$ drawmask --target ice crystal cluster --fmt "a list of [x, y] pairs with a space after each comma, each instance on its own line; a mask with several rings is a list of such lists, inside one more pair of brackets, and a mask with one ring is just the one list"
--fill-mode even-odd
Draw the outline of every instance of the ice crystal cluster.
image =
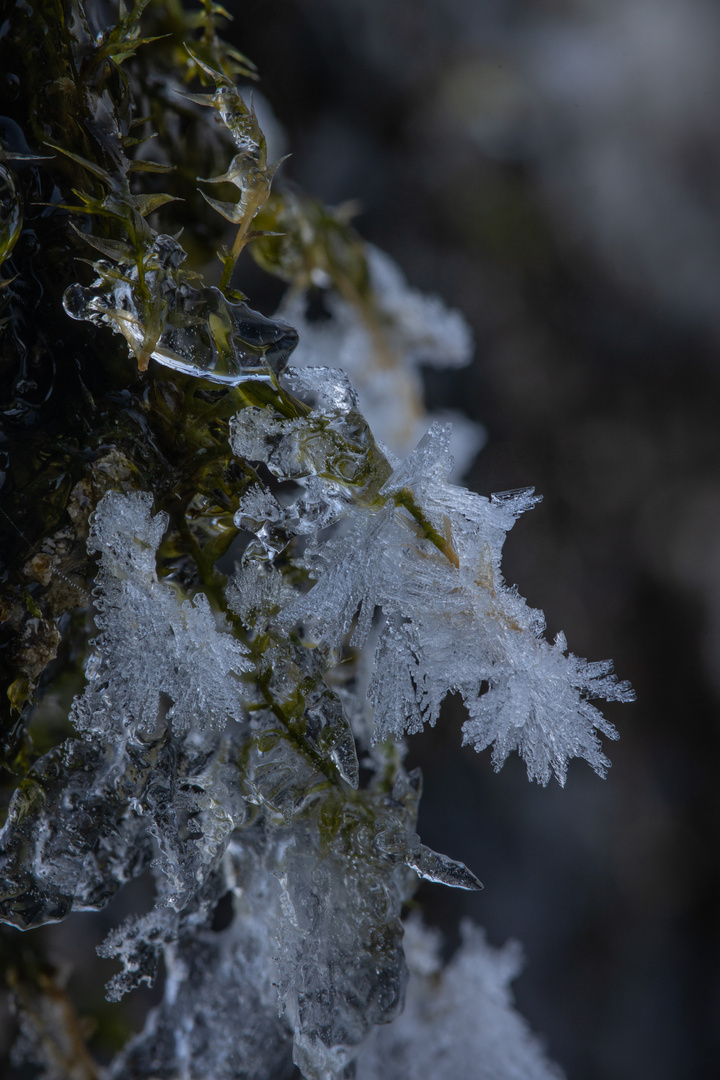
[[[421, 365], [448, 370], [466, 365], [474, 354], [470, 330], [459, 312], [448, 309], [437, 297], [426, 296], [408, 287], [398, 267], [380, 249], [367, 245], [367, 265], [373, 294], [377, 299], [377, 319], [363, 317], [363, 311], [341, 295], [330, 292], [327, 299], [329, 319], [312, 321], [307, 318], [307, 293], [289, 294], [278, 313], [299, 331], [299, 343], [292, 360], [295, 365], [340, 367], [351, 379], [357, 391], [363, 412], [375, 434], [392, 452], [404, 457], [411, 452], [426, 430], [426, 411], [423, 399]], [[447, 411], [437, 418], [452, 423], [451, 442], [455, 476], [462, 476], [484, 441], [484, 432], [461, 412]]]
[[[451, 427], [421, 411], [418, 362], [458, 365], [469, 358], [470, 335], [460, 315], [410, 290], [387, 257], [363, 246], [342, 217], [292, 193], [270, 193], [274, 173], [254, 111], [234, 86], [240, 56], [224, 50], [207, 27], [200, 45], [182, 51], [187, 76], [215, 86], [181, 99], [193, 122], [211, 107], [233, 140], [231, 167], [213, 180], [236, 185], [238, 202], [205, 201], [238, 229], [220, 253], [224, 271], [218, 288], [189, 270], [179, 236], [154, 230], [145, 218], [170, 197], [140, 195], [129, 186], [127, 158], [111, 172], [69, 147], [56, 149], [92, 178], [78, 205], [57, 204], [85, 224], [74, 227], [97, 252], [93, 280], [68, 286], [63, 303], [72, 320], [127, 344], [140, 390], [127, 409], [134, 435], [108, 451], [106, 430], [67, 506], [75, 532], [61, 534], [94, 558], [93, 606], [96, 636], [87, 644], [83, 684], [69, 709], [74, 735], [36, 760], [12, 798], [2, 836], [0, 910], [5, 921], [24, 930], [106, 905], [122, 885], [147, 870], [155, 877], [155, 906], [114, 929], [99, 951], [120, 966], [107, 989], [112, 1001], [165, 970], [164, 1000], [104, 1072], [108, 1080], [282, 1080], [297, 1066], [306, 1080], [477, 1077], [544, 1080], [557, 1075], [513, 1008], [507, 984], [517, 971], [516, 951], [493, 952], [472, 926], [451, 965], [442, 970], [436, 938], [411, 921], [404, 949], [402, 911], [420, 878], [467, 890], [481, 887], [471, 870], [424, 845], [415, 828], [422, 778], [404, 767], [404, 738], [438, 722], [445, 695], [459, 692], [468, 710], [462, 739], [480, 751], [490, 746], [497, 769], [514, 749], [524, 757], [531, 780], [564, 782], [569, 759], [582, 756], [601, 775], [607, 766], [598, 735], [616, 736], [591, 701], [630, 699], [607, 663], [587, 663], [544, 636], [545, 622], [501, 576], [501, 552], [506, 533], [538, 500], [530, 488], [484, 497], [452, 484]], [[250, 242], [259, 263], [292, 283], [279, 319], [259, 315], [229, 286], [236, 262]], [[81, 56], [133, 57], [135, 23], [126, 15], [116, 31], [78, 46]], [[330, 319], [317, 328], [304, 319], [310, 289], [325, 288]], [[405, 428], [390, 451], [372, 435], [375, 419], [390, 443], [388, 409], [397, 403]], [[128, 110], [124, 105], [104, 135], [130, 147]], [[230, 913], [223, 930], [212, 929], [222, 905]]]
[[424, 927], [418, 920], [410, 919], [406, 925], [405, 946], [410, 974], [404, 1014], [392, 1025], [375, 1029], [362, 1048], [358, 1059], [357, 1080], [433, 1080], [437, 1077], [470, 1077], [477, 1080], [562, 1080], [563, 1073], [546, 1059], [539, 1042], [514, 1008], [509, 985], [520, 971], [522, 960], [520, 947], [511, 940], [499, 951], [488, 946], [482, 930], [468, 921], [462, 925], [462, 945], [445, 968], [440, 958], [440, 934]]

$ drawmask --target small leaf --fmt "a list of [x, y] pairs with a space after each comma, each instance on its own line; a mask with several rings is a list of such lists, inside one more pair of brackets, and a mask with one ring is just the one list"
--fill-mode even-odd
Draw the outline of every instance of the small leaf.
[[42, 618], [43, 614], [37, 603], [27, 589], [23, 589], [23, 599], [27, 610], [33, 617]]
[[8, 687], [7, 694], [12, 709], [19, 712], [30, 696], [30, 688], [28, 679], [25, 677], [19, 677]]
[[247, 69], [250, 77], [257, 78], [257, 65], [240, 51], [231, 46], [226, 48], [226, 55]]
[[191, 93], [175, 89], [174, 92], [179, 96], [186, 100], [205, 106], [214, 107], [215, 103], [215, 94], [203, 93]]
[[146, 195], [130, 196], [127, 201], [143, 218], [162, 206], [173, 201], [183, 201], [181, 198], [164, 193], [155, 193]]
[[44, 144], [48, 146], [74, 161], [111, 186], [113, 182], [109, 173], [100, 166], [93, 162], [62, 147], [53, 144], [44, 140]]
[[218, 86], [227, 86], [234, 90], [236, 90], [231, 80], [226, 76], [201, 60], [190, 48], [185, 42], [184, 47], [191, 58], [203, 72], [215, 81]]
[[281, 237], [287, 235], [286, 233], [276, 231], [264, 230], [255, 230], [257, 231], [252, 231], [246, 234], [245, 241], [247, 243], [266, 237]]
[[53, 160], [54, 155], [40, 155], [19, 153], [7, 151], [0, 147], [0, 161], [14, 160], [29, 161], [34, 161]]
[[240, 224], [243, 220], [245, 216], [245, 210], [241, 207], [241, 203], [221, 202], [210, 197], [203, 190], [201, 194], [208, 204], [211, 206], [227, 220], [235, 224]]
[[124, 148], [130, 148], [134, 146], [138, 146], [152, 139], [157, 137], [157, 132], [153, 132], [148, 135], [138, 138], [130, 136], [122, 136], [120, 140]]
[[103, 254], [117, 262], [130, 261], [134, 260], [134, 252], [130, 246], [122, 242], [98, 237], [92, 234], [85, 233], [74, 225], [70, 225], [78, 236]]
[[168, 173], [174, 171], [176, 167], [173, 165], [168, 165], [150, 160], [134, 160], [129, 167], [131, 171], [155, 173]]
[[125, 60], [134, 56], [137, 49], [140, 46], [172, 36], [169, 33], [145, 38], [129, 38], [110, 45], [105, 45], [101, 50], [104, 56], [112, 58], [115, 63], [121, 65]]
[[233, 21], [233, 17], [227, 10], [227, 9], [217, 2], [212, 2], [210, 5], [210, 11], [212, 15], [219, 15], [225, 18], [229, 21]]

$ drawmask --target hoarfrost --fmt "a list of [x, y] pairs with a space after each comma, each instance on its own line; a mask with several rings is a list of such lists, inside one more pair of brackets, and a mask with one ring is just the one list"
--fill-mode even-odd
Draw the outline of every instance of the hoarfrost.
[[[448, 309], [438, 297], [425, 295], [409, 287], [398, 267], [387, 255], [371, 245], [365, 245], [371, 289], [378, 325], [364, 317], [355, 305], [331, 291], [323, 295], [331, 318], [313, 322], [306, 317], [307, 295], [290, 293], [277, 314], [298, 329], [300, 340], [292, 359], [296, 367], [341, 367], [356, 388], [360, 408], [376, 435], [393, 453], [403, 456], [412, 450], [425, 429], [426, 420], [420, 364], [440, 368], [463, 367], [471, 359], [473, 347], [471, 331], [459, 311]], [[453, 422], [453, 452], [456, 476], [462, 475], [486, 439], [482, 428], [458, 412], [444, 411], [441, 420]]]
[[[225, 401], [255, 400], [230, 421], [230, 444], [252, 480], [234, 504], [234, 525], [254, 535], [226, 592], [227, 616], [215, 611], [202, 590], [191, 598], [156, 573], [156, 556], [170, 519], [152, 512], [152, 494], [108, 492], [94, 512], [87, 549], [100, 556], [95, 592], [97, 636], [71, 716], [79, 735], [39, 758], [11, 799], [0, 853], [0, 916], [22, 930], [106, 904], [123, 883], [149, 869], [157, 885], [154, 909], [114, 929], [98, 952], [122, 964], [107, 988], [111, 1001], [154, 977], [163, 958], [167, 975], [163, 1000], [105, 1073], [109, 1080], [286, 1080], [298, 1065], [305, 1080], [337, 1080], [352, 1075], [371, 1080], [471, 1075], [496, 1080], [552, 1080], [558, 1076], [513, 1008], [508, 986], [519, 965], [515, 950], [491, 951], [478, 931], [465, 927], [463, 948], [442, 972], [435, 937], [412, 922], [406, 931], [412, 977], [406, 1014], [400, 1018], [408, 980], [400, 915], [419, 878], [464, 889], [483, 887], [464, 865], [426, 847], [415, 831], [422, 778], [403, 769], [403, 736], [436, 722], [447, 690], [460, 691], [469, 711], [463, 738], [479, 750], [491, 745], [496, 768], [517, 748], [535, 780], [564, 779], [568, 758], [583, 755], [599, 773], [607, 766], [596, 733], [616, 735], [589, 699], [631, 699], [607, 663], [589, 664], [544, 639], [544, 618], [503, 582], [499, 563], [504, 536], [520, 514], [538, 502], [531, 489], [484, 498], [447, 483], [452, 470], [462, 471], [483, 440], [476, 425], [435, 423], [411, 452], [425, 426], [420, 364], [457, 368], [471, 357], [470, 331], [459, 314], [411, 289], [390, 259], [368, 248], [369, 291], [349, 300], [328, 291], [329, 320], [321, 326], [306, 319], [307, 297], [290, 290], [282, 312], [304, 332], [296, 368], [285, 369], [298, 333], [282, 321], [270, 320], [183, 269], [186, 254], [174, 237], [154, 233], [142, 219], [169, 196], [128, 195], [137, 233], [132, 243], [86, 235], [100, 254], [93, 283], [65, 290], [66, 313], [123, 335], [142, 372], [153, 360], [169, 369], [230, 388], [258, 382]], [[232, 252], [221, 252], [226, 283], [253, 216], [268, 198], [274, 172], [256, 116], [225, 75], [190, 57], [216, 84], [214, 92], [184, 96], [218, 111], [239, 149], [226, 173], [202, 182], [236, 184], [239, 203], [208, 202], [240, 228]], [[360, 404], [391, 451], [376, 443]], [[219, 929], [214, 920], [224, 902], [230, 921]], [[246, 466], [260, 461], [271, 479]], [[293, 497], [274, 480], [293, 481]], [[111, 194], [91, 211], [107, 212]]]
[[487, 945], [483, 931], [467, 921], [462, 925], [462, 946], [444, 969], [440, 957], [440, 935], [413, 919], [406, 924], [405, 947], [410, 973], [405, 1012], [388, 1027], [375, 1029], [360, 1052], [357, 1063], [357, 1080], [451, 1080], [456, 1077], [471, 1077], [475, 1080], [562, 1080], [563, 1072], [546, 1058], [541, 1042], [532, 1034], [526, 1022], [514, 1008], [510, 984], [522, 968], [520, 948], [514, 941], [499, 950]]
[[80, 731], [120, 740], [131, 734], [154, 734], [170, 721], [175, 732], [207, 726], [223, 728], [228, 718], [242, 719], [241, 674], [251, 669], [242, 645], [229, 634], [212, 612], [207, 599], [201, 592], [192, 600], [180, 601], [174, 586], [157, 581], [154, 553], [167, 526], [167, 515], [151, 516], [152, 496], [141, 492], [130, 495], [108, 492], [97, 508], [87, 547], [102, 554], [96, 593], [97, 624], [101, 632], [95, 643], [99, 658], [90, 666], [87, 690], [73, 703], [72, 720]]
[[374, 671], [367, 694], [375, 706], [375, 739], [400, 736], [436, 722], [442, 701], [449, 689], [461, 692], [471, 716], [464, 726], [464, 740], [480, 750], [494, 743], [493, 762], [498, 769], [513, 748], [524, 756], [530, 778], [547, 784], [552, 772], [564, 784], [568, 759], [581, 755], [602, 775], [608, 763], [601, 751], [596, 731], [615, 738], [615, 731], [588, 699], [632, 700], [631, 688], [615, 679], [609, 662], [597, 666], [567, 654], [562, 636], [552, 647], [543, 636], [544, 618], [503, 582], [500, 567], [503, 539], [520, 514], [538, 502], [531, 489], [499, 494], [489, 500], [446, 482], [451, 465], [448, 428], [435, 424], [408, 458], [397, 467], [370, 504], [359, 498], [344, 507], [345, 531], [328, 539], [317, 537], [310, 543], [306, 558], [316, 584], [278, 617], [281, 625], [289, 629], [296, 620], [311, 628], [317, 639], [337, 649], [350, 632], [352, 644], [360, 648], [366, 640], [378, 607], [386, 619], [375, 648]]

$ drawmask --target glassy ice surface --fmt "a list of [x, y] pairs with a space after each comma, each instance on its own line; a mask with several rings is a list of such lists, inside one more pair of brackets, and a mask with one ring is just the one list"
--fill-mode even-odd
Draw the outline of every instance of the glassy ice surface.
[[[90, 286], [73, 285], [65, 292], [64, 305], [70, 317], [107, 326], [124, 336], [142, 371], [151, 358], [167, 367], [217, 383], [235, 385], [249, 377], [270, 378], [270, 372], [283, 370], [297, 342], [297, 332], [286, 323], [268, 319], [241, 302], [230, 302], [218, 288], [203, 286], [195, 287], [180, 268], [186, 256], [181, 246], [171, 237], [160, 234], [155, 239], [144, 263], [142, 284], [137, 266], [123, 251], [113, 251], [115, 261], [98, 260], [94, 266], [99, 275]], [[105, 250], [107, 243], [91, 238], [93, 245]]]

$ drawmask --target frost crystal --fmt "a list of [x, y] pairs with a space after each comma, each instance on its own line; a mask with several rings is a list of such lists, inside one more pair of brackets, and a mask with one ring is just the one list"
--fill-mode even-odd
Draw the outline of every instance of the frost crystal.
[[223, 727], [229, 718], [242, 718], [241, 674], [251, 668], [242, 645], [227, 632], [222, 632], [204, 594], [180, 602], [173, 586], [159, 582], [155, 570], [155, 551], [167, 526], [167, 515], [151, 516], [152, 496], [145, 494], [122, 495], [111, 491], [97, 507], [88, 549], [101, 552], [101, 570], [98, 578], [97, 623], [102, 632], [96, 643], [98, 658], [90, 665], [88, 687], [74, 704], [72, 718], [79, 730], [122, 740], [129, 732], [153, 734], [170, 721], [175, 731], [211, 726]]
[[406, 927], [405, 945], [410, 975], [405, 1011], [389, 1028], [376, 1028], [362, 1050], [357, 1063], [357, 1080], [437, 1080], [454, 1077], [471, 1077], [475, 1080], [562, 1080], [563, 1073], [546, 1058], [540, 1043], [514, 1008], [509, 984], [521, 970], [521, 952], [514, 942], [497, 951], [486, 944], [483, 931], [466, 921], [462, 927], [463, 944], [444, 970], [439, 955], [439, 934], [423, 927], [419, 920], [411, 920]]
[[[398, 267], [387, 255], [371, 245], [365, 245], [371, 293], [377, 312], [377, 322], [339, 295], [330, 291], [324, 295], [330, 318], [324, 321], [309, 321], [306, 316], [307, 296], [291, 292], [278, 313], [298, 330], [300, 341], [292, 360], [297, 367], [325, 365], [329, 368], [340, 367], [354, 383], [362, 410], [376, 436], [400, 457], [410, 452], [427, 427], [420, 367], [451, 368], [464, 366], [471, 359], [473, 348], [471, 331], [459, 311], [449, 310], [438, 297], [425, 295], [409, 287]], [[444, 412], [441, 420], [453, 422], [452, 450], [456, 463], [455, 474], [461, 476], [481, 447], [485, 437], [481, 428], [460, 413]]]
[[[589, 702], [590, 697], [627, 701], [633, 696], [628, 686], [615, 680], [609, 663], [591, 664], [566, 653], [562, 636], [551, 646], [543, 636], [544, 618], [503, 582], [499, 564], [504, 537], [519, 515], [538, 501], [530, 490], [483, 498], [446, 482], [451, 463], [448, 428], [435, 425], [387, 480], [371, 504], [357, 501], [344, 509], [345, 531], [329, 539], [317, 538], [308, 549], [307, 561], [316, 585], [280, 615], [281, 624], [289, 628], [296, 620], [313, 627], [317, 639], [338, 648], [349, 633], [356, 647], [366, 642], [376, 610], [381, 608], [385, 621], [375, 649], [374, 670], [368, 693], [375, 707], [375, 739], [419, 731], [425, 722], [434, 724], [448, 688], [462, 693], [470, 715], [464, 727], [464, 740], [480, 750], [494, 743], [493, 762], [498, 769], [513, 748], [524, 756], [530, 777], [546, 784], [552, 772], [563, 784], [569, 758], [582, 755], [601, 775], [607, 766], [595, 731], [615, 738], [615, 730]], [[297, 448], [287, 445], [288, 470], [296, 470]]]

